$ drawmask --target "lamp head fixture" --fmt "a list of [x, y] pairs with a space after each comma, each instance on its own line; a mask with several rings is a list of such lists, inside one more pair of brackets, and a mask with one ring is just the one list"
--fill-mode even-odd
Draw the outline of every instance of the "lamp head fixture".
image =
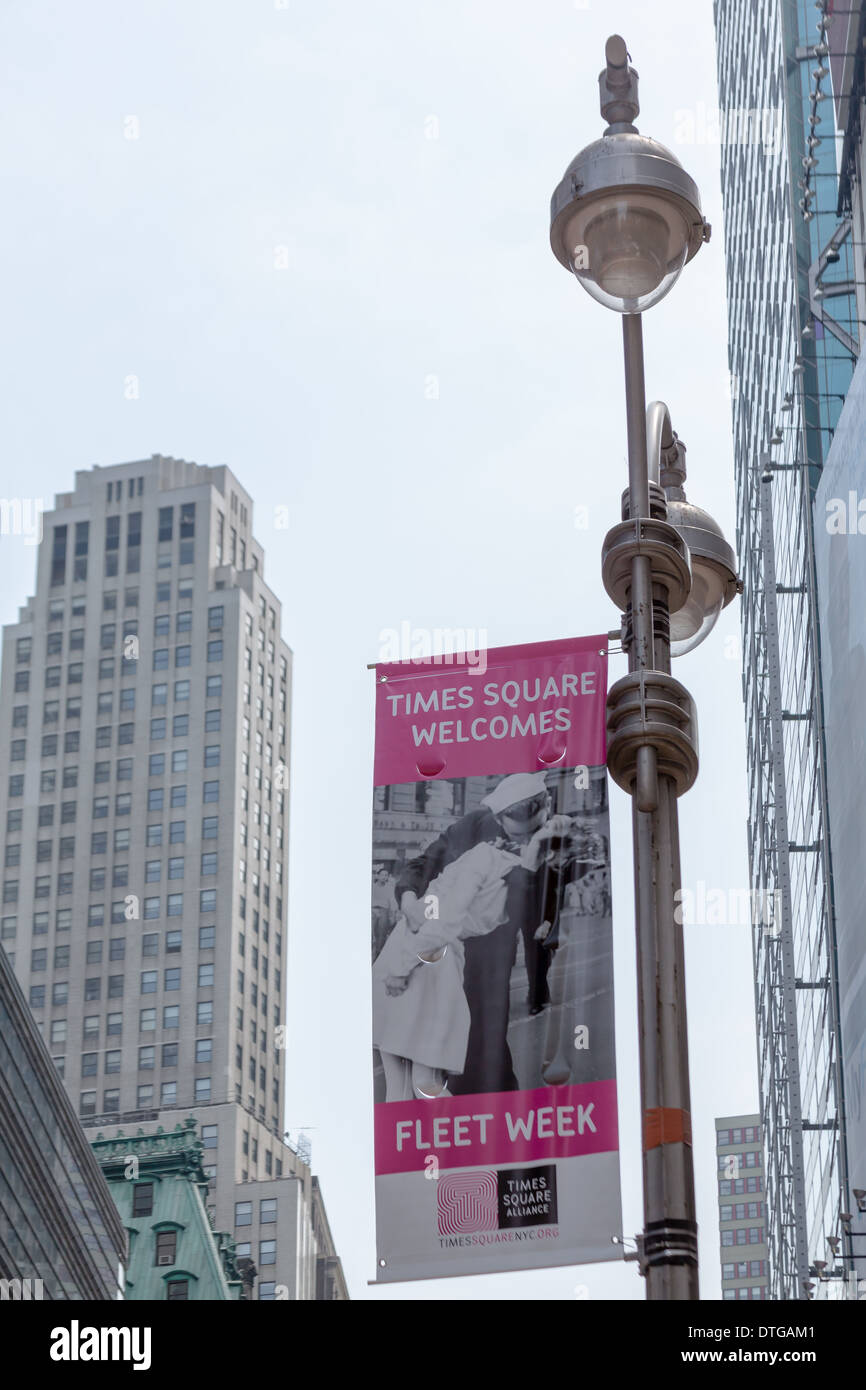
[[[677, 530], [685, 543], [690, 557], [692, 581], [685, 603], [670, 613], [671, 657], [687, 654], [705, 640], [715, 625], [720, 613], [743, 588], [737, 574], [736, 558], [719, 525], [710, 514], [687, 499], [685, 489], [686, 473], [686, 446], [671, 429], [666, 405], [654, 401], [647, 410], [647, 439], [660, 445], [658, 455], [651, 444], [651, 477], [656, 477], [666, 499], [667, 522]], [[652, 472], [656, 459], [659, 465], [657, 475]]]
[[593, 299], [620, 313], [637, 314], [659, 302], [670, 290], [684, 267], [711, 233], [702, 215], [698, 188], [673, 153], [657, 141], [639, 133], [633, 122], [639, 113], [638, 74], [629, 64], [625, 40], [614, 34], [605, 45], [606, 66], [599, 76], [601, 114], [609, 122], [603, 135], [580, 152], [571, 163], [551, 199], [551, 246], [559, 262], [573, 273]]

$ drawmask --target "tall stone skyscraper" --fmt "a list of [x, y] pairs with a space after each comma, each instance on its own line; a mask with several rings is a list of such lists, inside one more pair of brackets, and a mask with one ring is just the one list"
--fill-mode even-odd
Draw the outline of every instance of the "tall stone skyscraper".
[[73, 492], [60, 495], [43, 522], [35, 595], [4, 630], [0, 714], [8, 767], [0, 785], [0, 815], [6, 832], [1, 937], [88, 1135], [173, 1129], [179, 1120], [194, 1115], [205, 1147], [213, 1220], [258, 1267], [257, 1297], [315, 1298], [318, 1260], [333, 1260], [334, 1248], [320, 1248], [319, 1199], [307, 1164], [283, 1141], [290, 659], [281, 631], [281, 604], [264, 580], [264, 552], [252, 534], [252, 500], [226, 466], [210, 468], [157, 455], [150, 460], [78, 472]]

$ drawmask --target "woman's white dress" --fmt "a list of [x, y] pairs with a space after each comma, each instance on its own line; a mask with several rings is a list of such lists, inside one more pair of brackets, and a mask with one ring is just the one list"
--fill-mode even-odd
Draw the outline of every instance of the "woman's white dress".
[[[402, 916], [394, 928], [373, 967], [373, 1043], [381, 1050], [455, 1075], [463, 1072], [471, 1019], [463, 988], [464, 938], [492, 933], [506, 918], [507, 873], [521, 862], [518, 855], [485, 842], [474, 847], [447, 866], [429, 885], [423, 898], [439, 914], [426, 919], [420, 931], [414, 933]], [[387, 995], [384, 982], [388, 976], [404, 978], [410, 972], [408, 987], [399, 995]], [[434, 962], [419, 962], [419, 954], [433, 951], [445, 945], [445, 956]]]

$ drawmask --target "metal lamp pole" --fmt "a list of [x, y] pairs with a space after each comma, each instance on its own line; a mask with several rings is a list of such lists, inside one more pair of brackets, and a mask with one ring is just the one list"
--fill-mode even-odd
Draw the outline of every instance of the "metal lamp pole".
[[657, 401], [646, 411], [641, 313], [665, 295], [711, 232], [701, 213], [698, 189], [668, 149], [636, 131], [638, 74], [629, 65], [625, 41], [614, 35], [606, 44], [606, 67], [599, 76], [602, 114], [609, 123], [602, 137], [576, 156], [552, 197], [551, 242], [555, 254], [596, 300], [623, 314], [629, 485], [623, 500], [623, 521], [607, 534], [601, 556], [604, 588], [623, 613], [623, 643], [629, 658], [629, 673], [611, 687], [607, 701], [608, 767], [615, 782], [632, 796], [645, 1228], [637, 1252], [649, 1299], [694, 1300], [699, 1298], [697, 1235], [692, 1151], [682, 923], [675, 908], [681, 883], [677, 799], [694, 784], [698, 769], [696, 710], [689, 692], [671, 676], [672, 618], [677, 649], [687, 650], [701, 641], [738, 588], [734, 557], [714, 520], [685, 499], [685, 449], [672, 430], [667, 408]]
[[[629, 677], [612, 688], [609, 699], [610, 765], [616, 781], [624, 779], [632, 797], [645, 1226], [640, 1254], [649, 1299], [692, 1300], [699, 1299], [697, 1230], [692, 1153], [683, 931], [675, 915], [676, 892], [681, 886], [677, 803], [678, 780], [686, 776], [690, 786], [697, 772], [697, 732], [693, 704], [687, 692], [670, 678], [670, 592], [655, 556], [642, 550], [650, 504], [641, 316], [628, 314], [623, 318], [629, 462], [629, 509], [634, 525], [628, 591], [631, 639], [628, 643]], [[679, 779], [665, 769], [665, 744], [679, 733], [684, 747], [669, 750], [682, 761]], [[618, 763], [617, 718], [625, 711], [625, 761]], [[670, 701], [673, 709], [652, 709]]]

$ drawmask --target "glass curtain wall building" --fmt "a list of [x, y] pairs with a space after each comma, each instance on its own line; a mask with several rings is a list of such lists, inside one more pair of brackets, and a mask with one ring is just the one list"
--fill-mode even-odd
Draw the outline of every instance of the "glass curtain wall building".
[[846, 1160], [832, 877], [814, 551], [813, 500], [858, 353], [850, 222], [838, 216], [835, 123], [825, 39], [829, 19], [813, 0], [715, 0], [732, 401], [740, 571], [745, 587], [742, 609], [743, 681], [749, 756], [749, 850], [754, 901], [765, 905], [753, 934], [759, 1077], [765, 1150], [770, 1298], [795, 1300], [815, 1295], [814, 1261], [824, 1257], [828, 1238], [839, 1239]]
[[[815, 527], [822, 665], [826, 697], [827, 757], [844, 1080], [849, 1189], [841, 1239], [829, 1240], [825, 1261], [834, 1279], [846, 1272], [849, 1297], [866, 1298], [866, 890], [862, 862], [863, 828], [866, 823], [866, 744], [863, 727], [863, 692], [866, 685], [866, 613], [861, 599], [866, 589], [866, 459], [862, 442], [866, 436], [866, 360], [860, 355], [816, 494]], [[866, 200], [864, 196], [866, 85], [866, 8], [861, 0], [845, 0], [845, 5], [833, 5], [828, 33], [836, 118], [841, 143], [838, 214], [843, 221], [850, 218], [859, 319], [866, 320]]]

